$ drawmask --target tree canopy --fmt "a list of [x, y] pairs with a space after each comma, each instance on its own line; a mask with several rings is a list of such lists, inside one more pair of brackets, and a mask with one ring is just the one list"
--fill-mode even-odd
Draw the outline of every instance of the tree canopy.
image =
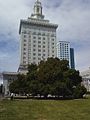
[[69, 68], [69, 64], [67, 60], [60, 60], [57, 58], [48, 58], [47, 61], [41, 61], [41, 62], [38, 66], [34, 64], [29, 65], [28, 67], [28, 71], [27, 75], [18, 75], [18, 79], [15, 81], [11, 83], [9, 87], [11, 92], [18, 93], [27, 93], [32, 95], [33, 96], [44, 96], [44, 98], [47, 98], [48, 96], [49, 95], [60, 98], [61, 97], [65, 98], [68, 97], [72, 97], [76, 98], [83, 97], [83, 93], [84, 94], [86, 93], [86, 89], [82, 86], [81, 85], [82, 79], [80, 75], [79, 76], [79, 71], [74, 70], [76, 69], [71, 69]]

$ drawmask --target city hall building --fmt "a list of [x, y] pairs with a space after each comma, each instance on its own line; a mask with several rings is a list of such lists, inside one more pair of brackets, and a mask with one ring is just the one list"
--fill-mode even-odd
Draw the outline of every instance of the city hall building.
[[57, 44], [56, 37], [56, 30], [58, 26], [57, 24], [50, 23], [49, 20], [45, 20], [44, 17], [42, 10], [42, 5], [40, 1], [38, 0], [36, 0], [35, 4], [34, 5], [34, 10], [32, 15], [31, 13], [31, 17], [29, 17], [25, 20], [21, 20], [20, 23], [20, 27], [19, 31], [20, 37], [20, 62], [19, 71], [21, 72], [26, 70], [27, 69], [27, 65], [33, 63], [38, 65], [39, 64], [41, 60], [47, 60], [48, 57], [53, 57], [54, 59], [57, 55], [56, 50], [56, 42]]

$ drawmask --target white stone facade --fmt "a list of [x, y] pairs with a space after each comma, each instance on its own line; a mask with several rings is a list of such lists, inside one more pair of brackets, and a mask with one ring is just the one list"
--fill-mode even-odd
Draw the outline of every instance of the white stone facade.
[[90, 91], [90, 77], [88, 78], [84, 78], [82, 79], [82, 83], [89, 93]]
[[80, 73], [82, 77], [82, 84], [84, 85], [88, 92], [90, 92], [90, 67], [89, 69]]
[[3, 90], [5, 96], [6, 95], [10, 95], [9, 87], [10, 83], [14, 81], [15, 80], [17, 80], [17, 75], [20, 73], [16, 72], [4, 72], [2, 73], [3, 77], [3, 88], [4, 92]]

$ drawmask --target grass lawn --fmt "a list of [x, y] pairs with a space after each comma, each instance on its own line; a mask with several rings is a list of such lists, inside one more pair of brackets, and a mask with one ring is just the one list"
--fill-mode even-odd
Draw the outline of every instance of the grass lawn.
[[90, 120], [90, 97], [89, 99], [73, 100], [13, 100], [15, 101], [6, 100], [0, 101], [0, 120]]

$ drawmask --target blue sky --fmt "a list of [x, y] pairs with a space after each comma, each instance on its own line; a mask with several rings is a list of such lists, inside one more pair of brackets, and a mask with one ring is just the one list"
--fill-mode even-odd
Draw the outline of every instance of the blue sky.
[[[57, 31], [57, 40], [59, 41], [61, 40], [70, 41], [71, 45], [71, 47], [73, 47], [75, 51], [75, 59], [76, 69], [82, 71], [89, 68], [90, 66], [90, 21], [90, 0], [41, 0], [43, 7], [43, 14], [45, 15], [45, 19], [49, 19], [51, 21], [49, 22], [55, 23], [59, 25]], [[18, 35], [20, 19], [27, 19], [28, 15], [29, 17], [33, 11], [33, 7], [35, 0], [14, 0], [16, 1], [10, 0], [0, 0], [0, 71], [17, 71], [19, 64], [20, 59], [19, 58], [19, 33]]]

